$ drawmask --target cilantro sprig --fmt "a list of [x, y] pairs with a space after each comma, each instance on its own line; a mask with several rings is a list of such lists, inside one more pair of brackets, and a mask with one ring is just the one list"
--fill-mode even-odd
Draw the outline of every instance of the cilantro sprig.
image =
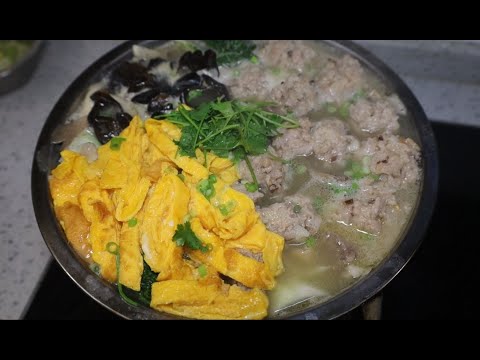
[[177, 246], [185, 246], [191, 249], [195, 250], [199, 250], [203, 253], [208, 252], [211, 248], [211, 246], [206, 245], [202, 243], [202, 242], [196, 235], [191, 228], [191, 223], [188, 221], [183, 224], [179, 224], [175, 233], [172, 240], [176, 242]]
[[246, 40], [204, 40], [205, 44], [216, 52], [217, 58], [217, 62], [219, 65], [233, 63], [237, 62], [244, 59], [250, 59], [254, 63], [256, 58], [252, 51], [256, 48], [256, 45], [250, 41]]
[[236, 161], [245, 160], [252, 175], [253, 183], [249, 185], [251, 190], [259, 188], [255, 175], [248, 160], [248, 155], [260, 155], [265, 153], [270, 143], [271, 138], [279, 134], [279, 129], [286, 128], [295, 128], [299, 126], [297, 121], [289, 116], [280, 115], [265, 109], [276, 104], [262, 102], [222, 101], [218, 101], [204, 103], [197, 108], [190, 111], [183, 106], [163, 117], [167, 120], [179, 126], [182, 130], [182, 135], [176, 143], [179, 148], [179, 154], [184, 156], [195, 157], [197, 148], [204, 152], [211, 151], [221, 157], [233, 157]]

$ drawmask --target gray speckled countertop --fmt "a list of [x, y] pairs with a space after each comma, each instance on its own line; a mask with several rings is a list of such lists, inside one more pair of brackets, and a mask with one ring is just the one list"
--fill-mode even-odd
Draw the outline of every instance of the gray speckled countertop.
[[[51, 257], [38, 229], [32, 208], [30, 190], [30, 170], [35, 143], [45, 120], [56, 101], [69, 84], [90, 64], [105, 52], [123, 41], [117, 40], [89, 41], [49, 41], [38, 68], [30, 82], [22, 88], [10, 94], [0, 96], [0, 126], [2, 137], [0, 146], [0, 319], [19, 319], [30, 299]], [[480, 126], [480, 47], [480, 41], [374, 41], [356, 41], [375, 53], [400, 74], [418, 97], [430, 118], [442, 121], [462, 123]]]

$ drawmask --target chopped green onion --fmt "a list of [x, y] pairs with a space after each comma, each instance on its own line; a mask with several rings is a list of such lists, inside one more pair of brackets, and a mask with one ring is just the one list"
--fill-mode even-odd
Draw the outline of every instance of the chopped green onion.
[[121, 137], [113, 137], [110, 141], [110, 149], [116, 151], [117, 151], [120, 149], [122, 142], [126, 141], [128, 139]]
[[375, 236], [373, 234], [367, 233], [361, 233], [360, 237], [362, 240], [371, 241], [375, 239]]
[[346, 195], [351, 195], [355, 193], [360, 188], [357, 182], [352, 182], [351, 186], [347, 187], [339, 185], [333, 184], [330, 185], [330, 189], [336, 194], [344, 193]]
[[338, 108], [338, 112], [339, 116], [343, 118], [343, 119], [347, 119], [348, 118], [350, 114], [350, 109], [349, 111], [350, 104], [349, 102], [345, 102]]
[[301, 175], [305, 174], [307, 171], [307, 167], [305, 165], [301, 164], [295, 166], [295, 170], [296, 174]]
[[197, 268], [197, 269], [199, 276], [202, 278], [206, 277], [208, 273], [208, 271], [207, 267], [203, 264], [201, 265]]
[[305, 241], [305, 245], [309, 248], [312, 248], [316, 243], [316, 238], [312, 236], [308, 236], [310, 237], [307, 237]]
[[196, 98], [197, 97], [201, 96], [203, 93], [203, 91], [201, 90], [195, 89], [197, 90], [193, 90], [188, 93], [188, 101], [190, 101]]
[[120, 253], [118, 244], [114, 242], [109, 242], [106, 246], [106, 250], [113, 255], [115, 255], [116, 264], [117, 286], [120, 295], [125, 302], [130, 305], [133, 306], [137, 307], [139, 304], [131, 299], [124, 293], [122, 285], [120, 282]]
[[293, 211], [295, 214], [299, 214], [301, 212], [302, 208], [299, 204], [297, 204], [293, 207]]
[[118, 253], [119, 249], [119, 247], [117, 243], [113, 242], [108, 242], [106, 246], [106, 250], [111, 254], [116, 255]]
[[277, 76], [281, 74], [281, 69], [277, 67], [273, 67], [272, 69], [271, 67], [271, 71], [273, 75]]
[[99, 265], [95, 263], [90, 264], [90, 268], [94, 273], [98, 275], [100, 274], [100, 270], [101, 270]]
[[352, 103], [355, 102], [359, 99], [365, 97], [366, 95], [365, 91], [362, 88], [361, 90], [357, 91], [353, 96], [351, 100]]
[[371, 175], [370, 168], [369, 170], [370, 157], [367, 156], [363, 158], [361, 163], [356, 161], [349, 160], [347, 163], [346, 169], [348, 169], [343, 174], [355, 180], [358, 180], [363, 178], [369, 175]]
[[260, 63], [259, 62], [258, 58], [256, 57], [258, 56], [253, 55], [250, 59], [251, 63], [256, 64]]
[[316, 196], [313, 201], [312, 205], [316, 212], [319, 213], [321, 212], [325, 203], [325, 201], [322, 197], [318, 196]]
[[337, 112], [337, 107], [332, 103], [327, 103], [326, 106], [326, 111], [331, 114], [333, 114]]
[[131, 229], [131, 227], [135, 227], [136, 226], [138, 221], [137, 220], [136, 218], [133, 218], [129, 220], [128, 223], [128, 225]]
[[215, 190], [214, 185], [217, 181], [217, 179], [215, 175], [211, 174], [208, 178], [203, 180], [198, 183], [197, 187], [198, 191], [200, 191], [209, 201], [215, 194]]
[[218, 207], [219, 210], [223, 216], [227, 216], [232, 212], [236, 205], [236, 202], [232, 200], [231, 200], [226, 203], [219, 206]]
[[247, 191], [252, 193], [257, 191], [259, 189], [258, 184], [251, 182], [245, 184], [245, 187]]

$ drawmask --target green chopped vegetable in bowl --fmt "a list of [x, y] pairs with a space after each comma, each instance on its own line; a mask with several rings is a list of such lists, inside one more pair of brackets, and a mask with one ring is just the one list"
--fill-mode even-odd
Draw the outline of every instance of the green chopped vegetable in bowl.
[[18, 62], [24, 58], [29, 52], [33, 44], [33, 40], [0, 40], [0, 72], [7, 70], [12, 67]]

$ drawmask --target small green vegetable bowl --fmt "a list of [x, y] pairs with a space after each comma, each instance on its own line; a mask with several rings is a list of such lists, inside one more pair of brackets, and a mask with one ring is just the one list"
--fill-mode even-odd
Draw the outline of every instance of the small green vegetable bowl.
[[2, 70], [0, 67], [0, 95], [10, 92], [22, 86], [29, 80], [37, 65], [40, 58], [41, 51], [43, 48], [45, 41], [43, 40], [32, 40], [26, 52], [21, 56], [16, 57], [14, 62], [6, 68]]

